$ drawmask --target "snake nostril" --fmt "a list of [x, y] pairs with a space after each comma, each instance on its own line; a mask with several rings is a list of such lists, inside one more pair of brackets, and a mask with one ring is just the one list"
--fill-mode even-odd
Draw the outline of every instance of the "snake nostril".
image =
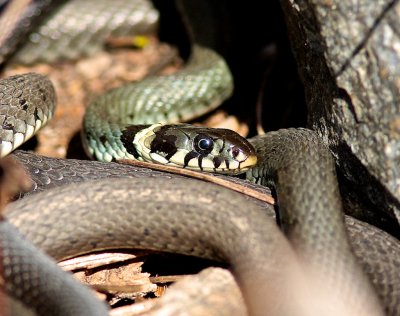
[[231, 152], [232, 152], [232, 156], [235, 158], [239, 155], [240, 151], [240, 149], [236, 147], [234, 147]]

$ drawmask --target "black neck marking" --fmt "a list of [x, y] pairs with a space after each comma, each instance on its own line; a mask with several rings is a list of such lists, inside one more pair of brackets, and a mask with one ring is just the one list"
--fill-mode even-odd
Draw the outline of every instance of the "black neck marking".
[[137, 159], [139, 158], [139, 155], [134, 145], [134, 139], [137, 133], [142, 130], [151, 126], [152, 125], [128, 125], [122, 130], [122, 134], [120, 137], [120, 139], [124, 146], [128, 152], [128, 153], [132, 155]]
[[150, 153], [156, 153], [162, 156], [168, 160], [176, 153], [178, 149], [176, 144], [177, 136], [166, 133], [170, 130], [170, 126], [162, 126], [154, 132], [155, 137], [151, 143], [150, 148]]

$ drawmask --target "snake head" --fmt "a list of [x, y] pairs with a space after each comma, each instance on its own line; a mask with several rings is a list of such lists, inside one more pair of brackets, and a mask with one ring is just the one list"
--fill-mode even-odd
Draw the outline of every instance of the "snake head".
[[173, 125], [172, 124], [155, 124], [137, 133], [133, 142], [138, 156], [140, 160], [176, 166], [209, 172], [229, 174], [239, 174], [244, 172], [255, 165], [257, 161], [255, 150], [248, 141], [233, 131], [226, 129], [215, 129], [199, 127], [183, 124], [177, 124]]

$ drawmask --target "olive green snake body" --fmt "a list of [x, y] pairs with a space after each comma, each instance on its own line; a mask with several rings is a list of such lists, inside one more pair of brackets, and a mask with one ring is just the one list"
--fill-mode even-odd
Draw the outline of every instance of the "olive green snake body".
[[[273, 315], [284, 315], [290, 313], [283, 304], [292, 299], [295, 293], [285, 281], [285, 275], [305, 270], [305, 281], [310, 270], [323, 277], [321, 291], [328, 289], [333, 301], [333, 306], [343, 304], [356, 314], [382, 315], [379, 303], [370, 284], [352, 254], [343, 223], [343, 217], [332, 156], [314, 132], [304, 129], [290, 129], [271, 133], [250, 140], [256, 149], [260, 165], [247, 171], [248, 178], [263, 184], [274, 182], [279, 202], [281, 222], [291, 244], [282, 236], [274, 223], [266, 218], [265, 207], [238, 194], [214, 185], [186, 179], [147, 177], [129, 179], [101, 180], [60, 187], [25, 198], [10, 205], [7, 211], [7, 219], [30, 241], [56, 259], [61, 259], [96, 249], [125, 248], [142, 248], [193, 255], [229, 262], [242, 289], [251, 315], [263, 315], [265, 306], [277, 308], [269, 311]], [[204, 73], [199, 63], [189, 64], [183, 77], [168, 77], [169, 84], [160, 97], [157, 93], [158, 79], [148, 79], [150, 83], [157, 82], [147, 93], [147, 97], [160, 107], [160, 113], [155, 122], [134, 120], [139, 116], [149, 117], [153, 109], [137, 112], [129, 107], [128, 100], [143, 95], [143, 88], [137, 90], [137, 85], [112, 91], [99, 99], [89, 108], [85, 123], [83, 140], [90, 154], [107, 161], [135, 156], [138, 148], [130, 148], [126, 143], [135, 141], [135, 137], [129, 137], [123, 131], [133, 132], [133, 136], [145, 128], [133, 128], [133, 124], [149, 124], [165, 120], [165, 115], [172, 115], [170, 109], [161, 109], [164, 105], [173, 106], [168, 100], [174, 97], [178, 102], [183, 100], [181, 94], [171, 93], [165, 101], [162, 97], [175, 85], [193, 92], [189, 100], [200, 95], [196, 100], [201, 103], [211, 96], [216, 99], [213, 106], [229, 95], [231, 89], [219, 86], [230, 76], [220, 70], [226, 66], [215, 67], [215, 60], [208, 57]], [[3, 276], [7, 293], [34, 307], [39, 314], [92, 315], [106, 315], [106, 309], [81, 287], [54, 299], [50, 305], [44, 290], [56, 292], [51, 286], [75, 289], [69, 277], [58, 274], [54, 263], [38, 254], [34, 254], [32, 247], [18, 236], [14, 228], [7, 222], [1, 222], [1, 253]], [[51, 115], [50, 104], [54, 103], [54, 91], [46, 79], [37, 75], [29, 74], [2, 80], [0, 84], [1, 115], [2, 123], [0, 154], [4, 156], [32, 135]], [[375, 288], [387, 314], [395, 316], [400, 306], [400, 247], [398, 241], [384, 232], [348, 217], [346, 221], [354, 250]], [[154, 152], [162, 154], [154, 159], [170, 161], [174, 157], [185, 157], [188, 167], [204, 166], [214, 164], [214, 168], [230, 169], [227, 156], [220, 161], [214, 158], [207, 162], [210, 152], [196, 157], [188, 151], [181, 154], [167, 152], [171, 147], [160, 146], [147, 152], [150, 158]], [[48, 160], [25, 154], [17, 154], [22, 161], [46, 160], [48, 169], [29, 169], [33, 177], [65, 177], [77, 175], [66, 161]], [[92, 163], [106, 175], [110, 173], [127, 176], [125, 167], [96, 163]], [[159, 131], [171, 138], [160, 126], [149, 125], [150, 141], [143, 140], [143, 148], [157, 138]], [[103, 107], [108, 101], [113, 105], [109, 111], [118, 115], [110, 121]], [[230, 141], [223, 141], [219, 147], [222, 153]], [[200, 78], [190, 80], [194, 67]], [[45, 268], [50, 275], [43, 277], [40, 271]], [[243, 153], [252, 155], [251, 149], [246, 147]], [[122, 118], [121, 114], [132, 116], [131, 120]], [[177, 116], [187, 116], [184, 111]], [[275, 293], [272, 299], [267, 293]], [[213, 138], [217, 147], [219, 141]], [[186, 141], [192, 140], [189, 134]]]
[[[244, 236], [251, 240], [260, 238], [263, 239], [267, 236], [275, 236], [268, 224], [264, 224], [264, 215], [253, 215], [257, 223], [261, 223], [263, 227], [268, 227], [268, 232], [260, 233], [260, 236], [254, 237], [247, 232], [236, 236], [239, 236], [240, 242], [235, 239], [235, 241], [232, 247], [234, 248], [233, 253], [222, 255], [229, 247], [225, 240], [230, 240], [231, 238], [222, 233], [227, 229], [222, 227], [216, 227], [216, 235], [223, 239], [218, 241], [219, 245], [216, 251], [214, 248], [216, 241], [212, 239], [211, 235], [215, 234], [211, 232], [210, 237], [202, 236], [197, 246], [188, 246], [185, 249], [180, 248], [182, 246], [182, 240], [179, 233], [176, 234], [177, 231], [183, 231], [192, 225], [180, 222], [188, 216], [188, 221], [194, 220], [196, 217], [190, 212], [189, 215], [185, 215], [185, 211], [182, 211], [182, 214], [175, 213], [181, 205], [184, 210], [192, 209], [196, 205], [196, 207], [205, 208], [201, 210], [196, 209], [195, 213], [202, 214], [205, 217], [196, 221], [196, 230], [199, 225], [205, 225], [207, 230], [211, 230], [210, 224], [207, 221], [207, 209], [211, 211], [221, 213], [222, 219], [221, 225], [227, 218], [236, 218], [238, 216], [236, 212], [243, 212], [237, 208], [237, 205], [246, 205], [246, 202], [234, 202], [235, 209], [232, 204], [233, 214], [226, 210], [227, 202], [222, 201], [218, 196], [215, 196], [222, 189], [209, 187], [207, 190], [204, 185], [198, 183], [189, 184], [179, 179], [178, 184], [171, 180], [171, 184], [161, 186], [160, 181], [166, 181], [160, 179], [150, 181], [147, 178], [145, 181], [139, 181], [137, 185], [141, 189], [135, 193], [135, 200], [138, 204], [135, 204], [135, 212], [131, 213], [127, 211], [126, 205], [121, 203], [121, 217], [114, 214], [114, 220], [112, 226], [109, 226], [109, 221], [101, 222], [96, 224], [96, 219], [101, 218], [102, 220], [108, 218], [105, 213], [100, 217], [91, 214], [99, 209], [99, 205], [93, 203], [91, 208], [88, 205], [82, 206], [82, 211], [89, 216], [87, 222], [83, 216], [72, 217], [76, 218], [79, 223], [89, 225], [92, 227], [99, 225], [100, 232], [95, 230], [91, 238], [98, 239], [100, 234], [110, 234], [110, 240], [106, 240], [106, 245], [102, 246], [98, 241], [87, 242], [89, 237], [81, 238], [82, 241], [86, 246], [79, 244], [76, 249], [70, 246], [76, 243], [76, 239], [74, 237], [65, 243], [66, 247], [72, 251], [71, 253], [64, 251], [61, 241], [57, 242], [56, 236], [49, 238], [53, 231], [58, 236], [71, 236], [69, 229], [78, 229], [80, 232], [90, 231], [84, 227], [78, 228], [78, 223], [66, 225], [69, 221], [67, 218], [71, 217], [69, 213], [61, 209], [60, 206], [70, 207], [68, 203], [62, 202], [64, 198], [71, 200], [71, 195], [73, 196], [74, 203], [80, 205], [79, 198], [90, 202], [97, 201], [103, 205], [109, 203], [109, 200], [115, 201], [115, 198], [111, 194], [104, 194], [100, 188], [106, 187], [102, 181], [97, 184], [91, 183], [86, 185], [92, 188], [99, 186], [97, 189], [88, 189], [77, 186], [76, 188], [66, 187], [60, 194], [57, 191], [48, 191], [48, 194], [55, 194], [54, 197], [45, 197], [36, 194], [35, 201], [30, 201], [27, 198], [13, 204], [13, 207], [8, 211], [9, 220], [12, 221], [24, 234], [27, 235], [29, 240], [32, 240], [36, 245], [40, 245], [46, 252], [59, 259], [71, 256], [73, 253], [77, 254], [78, 249], [81, 252], [97, 249], [109, 248], [109, 247], [139, 247], [151, 248], [151, 249], [177, 251], [185, 254], [204, 256], [210, 258], [226, 260], [232, 264], [234, 271], [238, 273], [238, 277], [246, 293], [246, 279], [254, 279], [262, 280], [262, 284], [271, 284], [260, 277], [250, 276], [243, 279], [243, 274], [246, 275], [249, 273], [248, 269], [251, 271], [257, 271], [257, 275], [265, 274], [262, 272], [266, 267], [262, 258], [264, 255], [253, 253], [246, 255], [246, 263], [249, 257], [254, 258], [250, 262], [252, 268], [244, 268], [244, 272], [237, 266], [235, 257], [238, 252], [238, 246], [253, 252], [256, 247], [248, 247], [247, 240]], [[341, 229], [341, 213], [327, 207], [331, 204], [332, 200], [337, 202], [337, 190], [332, 192], [333, 196], [326, 195], [326, 192], [322, 191], [321, 196], [314, 196], [319, 191], [316, 187], [314, 190], [308, 191], [308, 188], [317, 185], [319, 187], [321, 184], [319, 181], [314, 181], [322, 176], [318, 176], [319, 168], [314, 168], [315, 164], [309, 165], [310, 157], [317, 160], [319, 165], [325, 160], [328, 162], [324, 170], [326, 170], [328, 167], [332, 169], [327, 173], [333, 175], [333, 163], [324, 146], [321, 145], [316, 136], [309, 130], [285, 130], [277, 133], [268, 134], [263, 137], [270, 137], [271, 148], [264, 145], [258, 149], [260, 151], [270, 150], [278, 155], [278, 157], [288, 157], [291, 160], [293, 157], [298, 158], [305, 165], [304, 168], [309, 172], [310, 166], [314, 166], [311, 170], [315, 174], [308, 185], [303, 186], [309, 175], [305, 173], [305, 179], [301, 181], [301, 188], [304, 188], [306, 192], [310, 192], [311, 196], [306, 199], [311, 205], [305, 205], [303, 196], [298, 197], [300, 200], [293, 200], [292, 202], [290, 200], [283, 203], [284, 206], [286, 204], [295, 203], [291, 207], [298, 209], [300, 205], [304, 205], [300, 210], [309, 214], [311, 217], [319, 216], [319, 213], [313, 214], [322, 209], [328, 212], [324, 217], [335, 219], [333, 222], [326, 222], [327, 227], [317, 226], [321, 228], [322, 236], [325, 238], [315, 239], [312, 235], [307, 234], [309, 227], [303, 226], [304, 231], [289, 232], [295, 243], [299, 241], [300, 247], [306, 245], [306, 248], [300, 249], [300, 252], [305, 254], [308, 259], [314, 251], [311, 251], [323, 247], [328, 253], [343, 254], [343, 257], [337, 257], [336, 255], [334, 264], [327, 266], [328, 271], [325, 271], [327, 274], [332, 273], [328, 268], [333, 268], [335, 271], [338, 267], [343, 266], [344, 270], [340, 274], [343, 275], [347, 283], [350, 277], [352, 280], [352, 286], [355, 286], [357, 280], [354, 275], [360, 273], [353, 261], [352, 256], [347, 253], [346, 238], [344, 235], [339, 234], [343, 239], [337, 238], [338, 229]], [[150, 232], [150, 236], [154, 230], [157, 234], [166, 231], [165, 228], [158, 228], [157, 226], [160, 221], [148, 216], [148, 211], [152, 209], [155, 213], [154, 216], [159, 216], [158, 210], [163, 209], [164, 216], [170, 220], [172, 215], [175, 218], [179, 219], [178, 221], [173, 221], [174, 225], [170, 228], [169, 233], [174, 232], [174, 238], [171, 239], [171, 236], [165, 236], [161, 244], [151, 241], [139, 240], [131, 236], [138, 236], [140, 240], [143, 236]], [[396, 283], [396, 270], [389, 266], [384, 269], [388, 274], [385, 278], [380, 278], [378, 283], [383, 281], [380, 286], [383, 292], [392, 292], [391, 295], [386, 296], [386, 293], [384, 295], [390, 301], [390, 304], [397, 304], [395, 295], [393, 295], [392, 287], [394, 284], [389, 285], [385, 283], [389, 280]], [[132, 238], [132, 241], [126, 243], [127, 239], [125, 235], [120, 235], [119, 229], [124, 221], [126, 223], [126, 215], [134, 216], [143, 226], [139, 226], [141, 232], [126, 231]], [[255, 179], [264, 179], [262, 172], [271, 173], [271, 177], [274, 174], [268, 171], [268, 168], [272, 170], [281, 170], [282, 168], [267, 164], [275, 161], [271, 157], [276, 157], [270, 153], [264, 157], [270, 158], [265, 162], [262, 163], [264, 169], [253, 169], [249, 171]], [[198, 203], [198, 201], [202, 201], [201, 197], [193, 195], [195, 188], [200, 187], [199, 195], [201, 193], [203, 199], [211, 201], [219, 201], [224, 210], [217, 211], [216, 204]], [[318, 261], [326, 260], [326, 253], [317, 253], [317, 258], [310, 261], [318, 267], [325, 266]], [[191, 193], [187, 202], [190, 206], [181, 204], [182, 196], [178, 195], [186, 195], [183, 193], [183, 186], [186, 192], [189, 187]], [[145, 193], [149, 191], [144, 189], [147, 184], [152, 193], [145, 195], [143, 205], [139, 203], [138, 197], [143, 189]], [[116, 187], [123, 187], [124, 194], [131, 195], [130, 191], [127, 189], [130, 186], [123, 182], [117, 182]], [[281, 244], [282, 241], [279, 239], [277, 241], [273, 238], [261, 242], [269, 247], [276, 243]], [[286, 194], [279, 192], [280, 188], [284, 188], [286, 184], [297, 185], [296, 183], [285, 181], [285, 183], [278, 183], [278, 194], [281, 197]], [[47, 219], [50, 222], [42, 224], [47, 228], [44, 231], [43, 228], [36, 227], [36, 224], [41, 225], [37, 218], [39, 215], [42, 220]], [[390, 242], [391, 246], [389, 253], [396, 249], [396, 243], [387, 236], [382, 239]], [[299, 169], [299, 162], [297, 161], [293, 166], [295, 170], [288, 170], [289, 174], [285, 179], [290, 178], [291, 172], [297, 173]], [[47, 208], [51, 209], [51, 212], [55, 216], [62, 227], [55, 227], [57, 221], [50, 214], [45, 214], [44, 210]], [[156, 192], [162, 194], [163, 199], [157, 202], [154, 202]], [[261, 253], [269, 253], [277, 250], [273, 246], [272, 249], [261, 249]], [[172, 194], [165, 191], [164, 188], [168, 187], [175, 192], [175, 198], [171, 198]], [[247, 285], [247, 291], [251, 293], [251, 287], [257, 288], [262, 285]], [[281, 143], [290, 144], [290, 141], [294, 142], [291, 150], [289, 146], [282, 147]], [[316, 201], [322, 203], [317, 209], [313, 205], [316, 202], [312, 199], [317, 198]], [[301, 156], [297, 146], [300, 146], [307, 158]], [[235, 201], [234, 193], [227, 193], [234, 196], [228, 198], [229, 201]], [[364, 279], [361, 277], [361, 288], [365, 288]], [[57, 166], [57, 162], [48, 162], [49, 166]], [[132, 222], [129, 222], [130, 229], [137, 228]], [[184, 240], [187, 240], [192, 232], [186, 233]], [[283, 253], [279, 256], [284, 259], [286, 251], [282, 250]], [[166, 200], [172, 199], [173, 208]], [[260, 309], [257, 307], [257, 303], [253, 303], [254, 310]], [[297, 179], [304, 176], [303, 172], [298, 174]], [[285, 160], [280, 159], [275, 162], [286, 163]], [[290, 164], [284, 166], [283, 171], [290, 167]], [[300, 219], [307, 218], [307, 214], [303, 214]], [[380, 261], [378, 270], [384, 267]], [[364, 298], [369, 304], [371, 303], [370, 298]], [[120, 191], [115, 191], [115, 194], [122, 196]], [[392, 261], [388, 261], [386, 257], [385, 262], [387, 265], [389, 262], [392, 265]], [[290, 154], [292, 150], [298, 153], [296, 155]], [[379, 251], [377, 253], [384, 250], [383, 247], [378, 247]], [[26, 210], [24, 208], [31, 208], [33, 205], [35, 209]], [[327, 182], [331, 178], [323, 176]], [[97, 194], [103, 198], [100, 199], [95, 197]], [[171, 213], [168, 211], [170, 208], [175, 210]], [[118, 229], [118, 233], [113, 233], [114, 229]], [[211, 244], [211, 250], [205, 246]], [[28, 75], [29, 78], [37, 76], [37, 75]], [[23, 89], [12, 89], [11, 91], [23, 90]], [[297, 221], [298, 219], [289, 219], [289, 221]], [[252, 231], [254, 224], [249, 225]], [[308, 240], [300, 240], [305, 236]], [[396, 256], [394, 256], [394, 264], [396, 264]], [[279, 147], [284, 151], [279, 153]], [[293, 190], [298, 191], [300, 189], [296, 187]], [[143, 214], [137, 211], [143, 209]], [[61, 228], [68, 230], [64, 233]], [[307, 148], [312, 151], [310, 152], [304, 149]], [[61, 214], [68, 217], [64, 219]], [[335, 181], [335, 177], [329, 181]], [[54, 201], [54, 205], [48, 201]], [[200, 230], [202, 235], [205, 232]], [[82, 194], [82, 192], [87, 192], [87, 194]], [[255, 260], [254, 267], [252, 261]], [[376, 266], [372, 270], [376, 271]], [[14, 82], [14, 79], [8, 79]], [[57, 208], [52, 206], [58, 205]], [[172, 224], [167, 221], [168, 225]], [[127, 201], [128, 205], [131, 201]], [[325, 223], [323, 220], [319, 222]], [[372, 248], [366, 250], [371, 251]], [[273, 289], [274, 293], [277, 289]], [[209, 237], [212, 240], [208, 241]], [[246, 212], [248, 212], [247, 205]], [[92, 248], [94, 244], [96, 247]], [[361, 256], [367, 258], [368, 256]], [[260, 268], [253, 268], [257, 266]], [[359, 294], [364, 293], [360, 291]], [[228, 231], [233, 229], [229, 228]], [[253, 301], [249, 298], [250, 302]], [[304, 147], [308, 143], [308, 146]], [[153, 201], [153, 205], [150, 202]], [[38, 203], [44, 203], [44, 205]], [[247, 215], [243, 219], [247, 218]], [[119, 217], [121, 221], [118, 221]], [[143, 227], [147, 228], [143, 230]], [[361, 245], [361, 242], [357, 243]], [[222, 249], [222, 245], [225, 247]]]

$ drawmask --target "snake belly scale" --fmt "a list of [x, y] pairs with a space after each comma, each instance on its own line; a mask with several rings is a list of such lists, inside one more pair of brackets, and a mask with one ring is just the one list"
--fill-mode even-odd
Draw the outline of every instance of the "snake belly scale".
[[24, 75], [19, 75], [0, 80], [0, 96], [1, 100], [0, 111], [0, 123], [2, 127], [0, 130], [0, 157], [4, 157], [16, 148], [33, 136], [53, 115], [56, 102], [56, 95], [52, 83], [45, 77], [38, 74], [31, 73]]

